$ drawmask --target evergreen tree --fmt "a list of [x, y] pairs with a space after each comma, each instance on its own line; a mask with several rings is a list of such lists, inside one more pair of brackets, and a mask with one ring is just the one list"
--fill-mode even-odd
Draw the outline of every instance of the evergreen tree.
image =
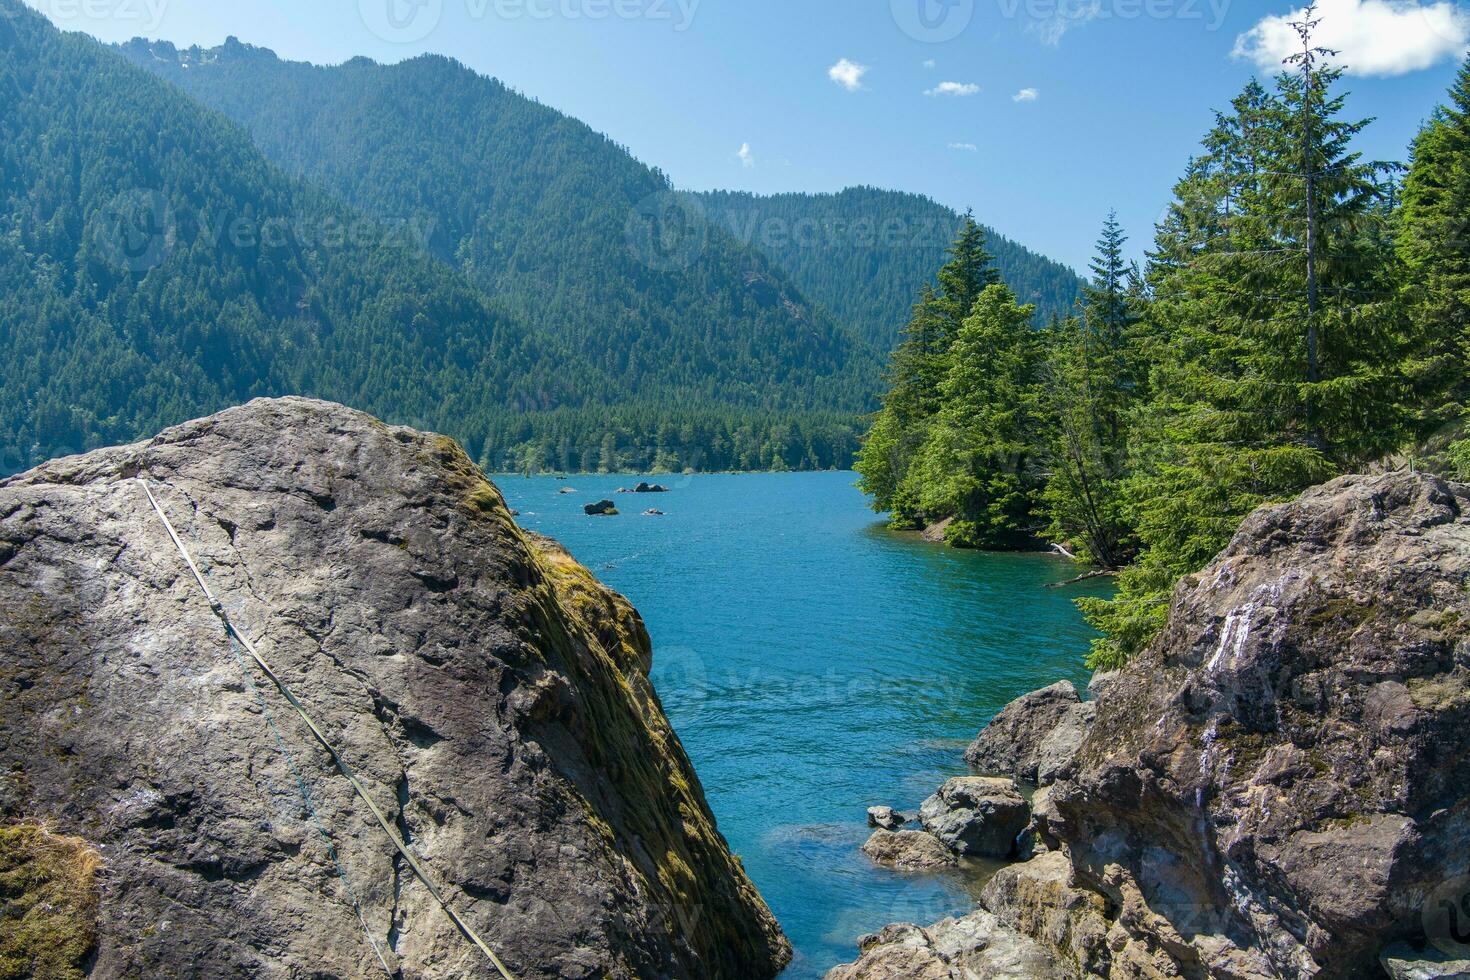
[[949, 261], [937, 272], [938, 288], [926, 284], [894, 356], [888, 374], [889, 390], [883, 400], [883, 408], [874, 418], [856, 464], [862, 489], [873, 497], [874, 510], [891, 512], [896, 526], [920, 526], [926, 512], [915, 491], [917, 482], [908, 478], [912, 462], [930, 435], [930, 428], [944, 401], [941, 389], [951, 365], [951, 349], [982, 290], [999, 280], [984, 244], [984, 230], [968, 215], [948, 253]]
[[1252, 82], [1206, 138], [1203, 156], [1192, 165], [1160, 230], [1152, 276], [1154, 330], [1163, 340], [1150, 404], [1136, 414], [1126, 511], [1145, 549], [1138, 564], [1122, 576], [1117, 600], [1087, 602], [1084, 609], [1107, 636], [1094, 650], [1095, 666], [1113, 666], [1135, 653], [1162, 625], [1169, 590], [1178, 577], [1200, 568], [1225, 545], [1243, 517], [1261, 503], [1289, 498], [1309, 486], [1392, 448], [1402, 436], [1405, 401], [1398, 371], [1403, 336], [1391, 290], [1392, 258], [1373, 225], [1382, 219], [1380, 166], [1363, 162], [1349, 146], [1366, 123], [1342, 120], [1343, 96], [1331, 94], [1341, 70], [1322, 64], [1323, 51], [1312, 45], [1313, 13], [1309, 7], [1297, 26], [1304, 45], [1271, 94]]
[[1470, 403], [1470, 61], [1465, 62], [1449, 95], [1449, 104], [1440, 108], [1414, 140], [1410, 167], [1404, 185], [1397, 246], [1405, 268], [1405, 298], [1414, 329], [1410, 376], [1422, 408], [1416, 421], [1416, 436], [1429, 440], [1447, 428], [1456, 429]]
[[1137, 284], [1122, 256], [1126, 238], [1113, 213], [1108, 214], [1091, 268], [1094, 277], [1084, 291], [1082, 316], [1059, 321], [1050, 331], [1046, 378], [1046, 410], [1053, 426], [1049, 478], [1042, 498], [1050, 518], [1049, 537], [1074, 551], [1079, 557], [1109, 568], [1119, 568], [1131, 554], [1131, 534], [1123, 510], [1123, 481], [1127, 458], [1127, 415], [1141, 387], [1136, 366], [1143, 361], [1133, 350], [1137, 335], [1139, 301]]
[[1038, 533], [1034, 516], [1041, 479], [1037, 450], [1043, 441], [1037, 391], [1040, 339], [1031, 326], [1034, 307], [1018, 305], [1008, 287], [999, 284], [986, 287], [963, 323], [950, 352], [948, 372], [941, 386], [943, 405], [907, 477], [909, 493], [924, 519], [955, 518], [945, 534], [948, 542], [962, 547], [1017, 548], [1035, 541]]

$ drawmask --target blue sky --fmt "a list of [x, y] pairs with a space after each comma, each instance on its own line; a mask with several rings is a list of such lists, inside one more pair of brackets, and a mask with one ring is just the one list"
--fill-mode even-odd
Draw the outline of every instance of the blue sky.
[[[1247, 0], [493, 0], [27, 0], [60, 26], [114, 41], [139, 35], [210, 46], [231, 34], [294, 59], [334, 64], [357, 54], [392, 62], [426, 51], [448, 54], [608, 133], [684, 188], [819, 191], [869, 184], [920, 192], [976, 215], [1024, 244], [1079, 267], [1085, 264], [1105, 212], [1116, 207], [1140, 254], [1176, 179], [1212, 116], [1250, 77], [1280, 54], [1292, 4]], [[1451, 82], [1470, 35], [1470, 8], [1445, 0], [1324, 0], [1324, 33], [1350, 65], [1351, 112], [1377, 118], [1360, 145], [1373, 158], [1402, 159], [1408, 141]]]

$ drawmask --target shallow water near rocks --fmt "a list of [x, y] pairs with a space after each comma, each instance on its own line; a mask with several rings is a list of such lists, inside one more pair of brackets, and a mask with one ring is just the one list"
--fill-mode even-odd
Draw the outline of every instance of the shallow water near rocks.
[[[982, 866], [940, 876], [908, 876], [875, 868], [857, 849], [867, 836], [865, 808], [880, 803], [911, 811], [948, 776], [965, 772], [962, 749], [990, 717], [1012, 698], [1065, 677], [1082, 686], [1088, 676], [1082, 664], [1091, 633], [1070, 600], [1081, 594], [1106, 594], [1106, 582], [1047, 589], [1078, 572], [1068, 561], [1041, 555], [1000, 555], [954, 551], [889, 529], [868, 509], [851, 472], [659, 477], [673, 492], [653, 495], [614, 494], [639, 481], [628, 476], [496, 477], [523, 526], [558, 538], [602, 580], [627, 595], [644, 615], [654, 642], [654, 683], [702, 781], [721, 828], [793, 942], [797, 956], [782, 980], [806, 980], [856, 956], [856, 937], [893, 921], [927, 922], [969, 909]], [[583, 504], [614, 499], [622, 516], [587, 518]], [[667, 512], [663, 517], [640, 516], [651, 507]]]

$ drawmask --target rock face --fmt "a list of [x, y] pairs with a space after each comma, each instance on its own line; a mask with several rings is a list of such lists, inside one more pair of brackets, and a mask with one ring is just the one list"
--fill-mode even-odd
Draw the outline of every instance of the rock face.
[[1094, 726], [1079, 754], [1080, 773], [1052, 791], [1060, 832], [1082, 879], [1118, 904], [1130, 879], [1150, 908], [1168, 918], [1187, 944], [1169, 951], [1185, 970], [1226, 956], [1220, 936], [1238, 950], [1256, 950], [1282, 976], [1371, 977], [1385, 944], [1422, 936], [1424, 898], [1443, 883], [1470, 871], [1470, 633], [1470, 489], [1415, 474], [1342, 478], [1247, 519], [1227, 550], [1206, 570], [1179, 585], [1165, 631], [1137, 662], [1105, 687]]
[[895, 831], [880, 829], [875, 831], [863, 846], [862, 851], [875, 862], [901, 870], [921, 870], [953, 866], [959, 863], [954, 854], [934, 836], [922, 831]]
[[1005, 858], [1013, 853], [1018, 835], [1027, 827], [1030, 816], [1029, 806], [1016, 790], [1013, 781], [1008, 778], [974, 777], [956, 777], [946, 781], [937, 793], [925, 800], [920, 808], [919, 817], [925, 829], [956, 854]]
[[496, 490], [452, 441], [399, 428], [326, 402], [266, 400], [168, 430], [150, 442], [53, 462], [0, 484], [0, 806], [7, 828], [37, 820], [101, 852], [105, 885], [95, 917], [95, 976], [381, 976], [378, 956], [404, 977], [486, 976], [484, 959], [462, 940], [273, 687], [232, 647], [132, 477], [147, 477], [225, 607], [300, 698], [457, 909], [521, 977], [772, 977], [789, 957], [789, 945], [717, 830], [697, 780], [648, 680], [651, 646], [638, 614], [552, 542], [519, 531]]
[[1132, 665], [1096, 686], [1097, 714], [1068, 771], [1037, 808], [1038, 833], [1052, 850], [995, 876], [981, 901], [1000, 925], [1036, 940], [1066, 977], [1319, 978], [1454, 976], [1466, 951], [1457, 913], [1470, 907], [1470, 607], [1470, 489], [1424, 475], [1394, 474], [1340, 479], [1251, 516], [1212, 566], [1178, 585], [1165, 631]]
[[1025, 695], [1006, 706], [979, 735], [965, 753], [966, 762], [977, 772], [1009, 776], [1041, 785], [1048, 785], [1067, 773], [1094, 718], [1096, 704], [1082, 701], [1071, 682], [1063, 681], [1051, 686]]

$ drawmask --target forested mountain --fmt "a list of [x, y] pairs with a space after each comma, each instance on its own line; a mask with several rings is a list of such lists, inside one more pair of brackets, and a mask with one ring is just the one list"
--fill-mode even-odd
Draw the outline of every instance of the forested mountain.
[[[923, 283], [931, 282], [965, 217], [919, 194], [857, 186], [834, 194], [785, 193], [768, 196], [714, 190], [697, 195], [711, 219], [729, 230], [737, 239], [764, 252], [786, 271], [808, 299], [821, 304], [883, 352], [894, 349]], [[1035, 253], [981, 225], [996, 270], [1022, 302], [1035, 305], [1039, 323], [1071, 312], [1084, 283], [1072, 269]]]
[[[63, 35], [17, 0], [0, 0], [0, 338], [8, 355], [0, 369], [0, 472], [12, 472], [52, 456], [125, 440], [257, 395], [299, 393], [340, 400], [390, 419], [452, 433], [487, 467], [575, 468], [590, 460], [609, 469], [846, 466], [856, 446], [855, 413], [868, 403], [874, 357], [851, 358], [849, 340], [806, 309], [786, 284], [766, 273], [759, 255], [732, 283], [728, 267], [696, 257], [678, 284], [652, 282], [646, 303], [636, 288], [599, 298], [647, 333], [642, 339], [611, 336], [600, 347], [575, 330], [542, 330], [522, 321], [512, 294], [493, 295], [427, 250], [435, 225], [374, 218], [270, 163], [241, 127], [82, 35]], [[701, 289], [715, 279], [721, 284], [702, 293], [713, 316], [677, 325], [649, 310], [665, 287]]]
[[217, 49], [177, 51], [172, 45], [135, 41], [121, 48], [128, 57], [246, 126], [266, 156], [380, 219], [432, 229], [428, 246], [521, 320], [560, 340], [621, 385], [629, 399], [664, 395], [681, 405], [862, 412], [871, 409], [883, 353], [854, 341], [826, 312], [808, 302], [770, 259], [699, 217], [694, 200], [671, 192], [666, 178], [593, 129], [443, 57], [426, 56], [386, 67], [361, 58], [333, 68], [282, 61], [271, 52], [232, 40]]
[[17, 0], [0, 2], [0, 346], [0, 465], [13, 471], [51, 456], [127, 439], [260, 395], [298, 392], [333, 398], [400, 420], [416, 420], [462, 436], [479, 449], [478, 431], [492, 415], [583, 402], [609, 390], [601, 370], [531, 336], [448, 268], [424, 255], [415, 243], [287, 177], [262, 157], [245, 132], [85, 36], [60, 33]]

